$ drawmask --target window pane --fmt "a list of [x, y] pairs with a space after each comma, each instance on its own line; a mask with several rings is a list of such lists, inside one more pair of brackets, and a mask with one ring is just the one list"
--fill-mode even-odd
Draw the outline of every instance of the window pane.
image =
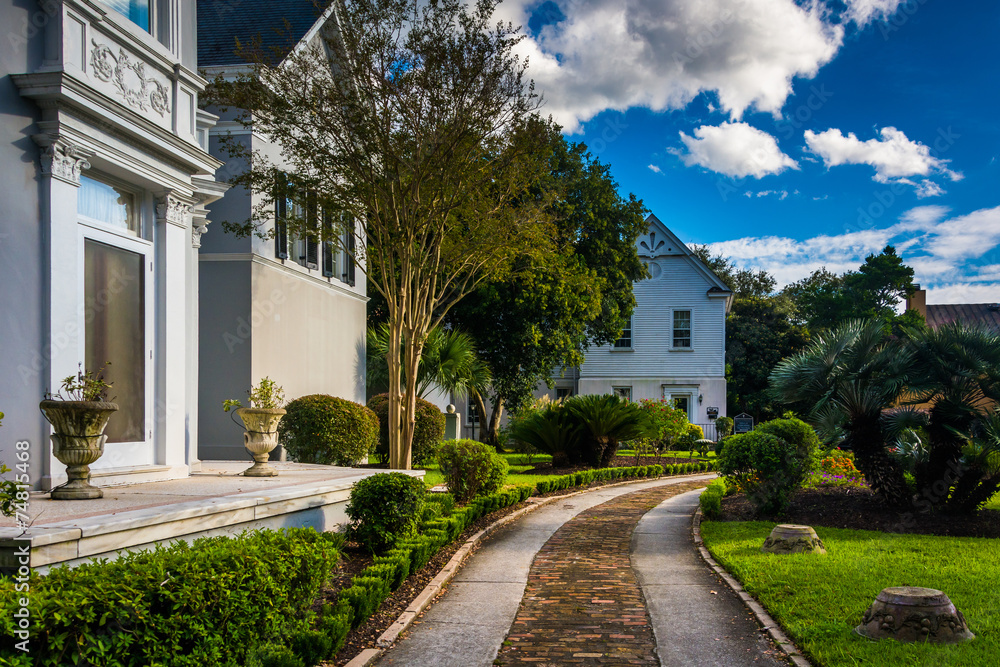
[[691, 347], [691, 310], [676, 310], [673, 314], [673, 347], [679, 347], [686, 348]]
[[109, 442], [130, 442], [145, 441], [145, 322], [143, 256], [91, 240], [85, 240], [85, 368], [95, 371], [110, 362], [105, 371], [105, 380], [113, 384], [107, 396], [119, 405], [119, 411], [112, 416], [106, 430]]
[[620, 337], [614, 344], [615, 348], [632, 348], [632, 318], [630, 317], [627, 321]]
[[86, 176], [81, 176], [81, 185], [78, 191], [78, 214], [138, 234], [135, 194]]
[[682, 410], [687, 414], [689, 410], [689, 398], [686, 396], [678, 396], [673, 398], [673, 403], [675, 408]]
[[104, 0], [110, 7], [120, 14], [126, 17], [145, 31], [149, 32], [150, 8], [150, 0]]
[[627, 400], [631, 400], [631, 387], [613, 387], [613, 393], [619, 397]]

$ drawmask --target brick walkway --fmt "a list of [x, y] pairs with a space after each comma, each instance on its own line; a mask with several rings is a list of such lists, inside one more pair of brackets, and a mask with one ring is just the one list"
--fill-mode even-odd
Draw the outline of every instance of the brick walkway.
[[667, 498], [703, 486], [705, 482], [691, 482], [629, 493], [582, 512], [562, 526], [538, 553], [531, 567], [523, 599], [504, 646], [495, 664], [546, 667], [552, 665], [658, 665], [654, 639], [641, 589], [631, 567], [630, 547], [633, 530], [641, 517]]

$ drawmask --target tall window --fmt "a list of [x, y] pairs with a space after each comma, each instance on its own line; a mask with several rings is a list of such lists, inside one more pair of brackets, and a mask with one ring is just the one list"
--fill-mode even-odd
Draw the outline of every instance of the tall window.
[[287, 222], [289, 213], [294, 209], [294, 203], [289, 197], [289, 185], [286, 178], [282, 176], [277, 182], [275, 197], [275, 228], [274, 241], [276, 259], [288, 259], [288, 227]]
[[673, 323], [672, 346], [675, 348], [692, 348], [691, 310], [673, 310]]
[[614, 344], [614, 349], [630, 349], [633, 347], [632, 332], [632, 324], [633, 318], [630, 316], [627, 321], [618, 340]]
[[78, 197], [78, 215], [121, 229], [137, 236], [141, 233], [136, 194], [107, 182], [88, 176], [81, 176]]
[[104, 0], [105, 3], [118, 13], [124, 16], [148, 33], [150, 30], [150, 0]]

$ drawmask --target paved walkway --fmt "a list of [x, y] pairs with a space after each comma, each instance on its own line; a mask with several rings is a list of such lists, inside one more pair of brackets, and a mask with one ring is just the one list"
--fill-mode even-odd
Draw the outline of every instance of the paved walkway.
[[498, 531], [472, 556], [441, 598], [377, 664], [454, 667], [527, 664], [542, 666], [569, 664], [706, 665], [779, 665], [756, 623], [736, 596], [697, 559], [690, 535], [690, 520], [699, 491], [673, 496], [688, 479], [661, 480], [597, 490], [555, 502]]

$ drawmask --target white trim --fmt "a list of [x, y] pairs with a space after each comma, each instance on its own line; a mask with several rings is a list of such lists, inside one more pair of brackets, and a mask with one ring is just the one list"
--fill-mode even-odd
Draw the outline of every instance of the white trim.
[[279, 270], [285, 273], [331, 289], [336, 292], [367, 302], [371, 297], [362, 295], [350, 288], [348, 283], [342, 282], [338, 276], [328, 277], [310, 275], [304, 267], [293, 261], [287, 259], [293, 266], [287, 266], [280, 261], [271, 259], [252, 252], [250, 253], [199, 253], [198, 258], [199, 262], [250, 262], [259, 264]]

